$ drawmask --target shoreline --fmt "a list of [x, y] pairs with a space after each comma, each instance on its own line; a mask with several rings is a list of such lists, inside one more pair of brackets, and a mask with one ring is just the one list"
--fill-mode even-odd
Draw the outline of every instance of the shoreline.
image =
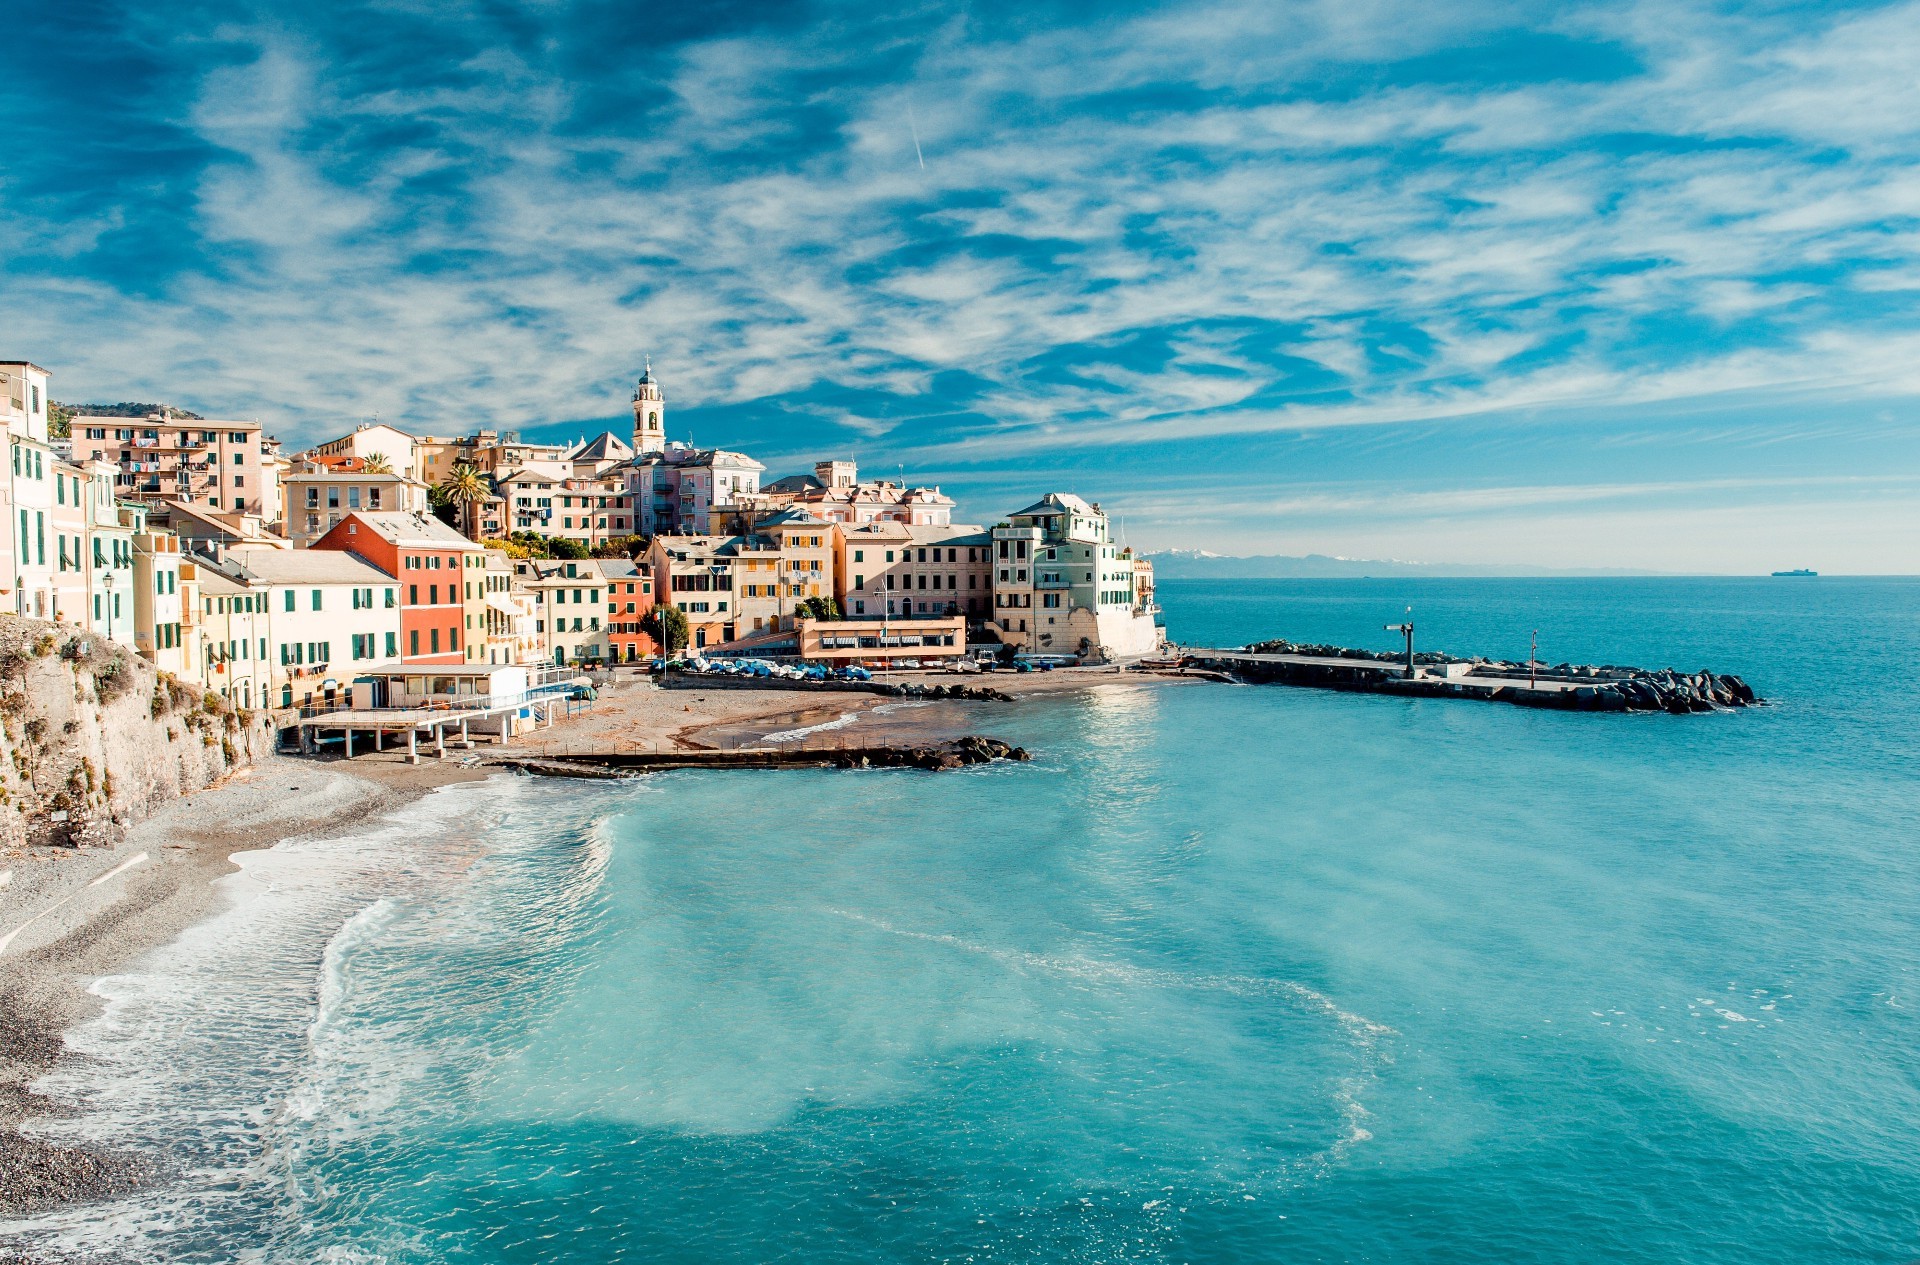
[[[410, 766], [399, 752], [345, 759], [270, 755], [192, 795], [181, 797], [131, 828], [113, 848], [26, 848], [0, 860], [0, 1218], [106, 1197], [139, 1183], [144, 1167], [137, 1156], [52, 1145], [21, 1130], [22, 1122], [64, 1110], [30, 1087], [65, 1054], [64, 1033], [96, 1012], [92, 981], [125, 968], [214, 912], [221, 898], [213, 880], [239, 871], [230, 858], [296, 837], [339, 837], [443, 787], [511, 774], [455, 755]], [[591, 708], [503, 749], [528, 755], [577, 753], [623, 745], [714, 750], [716, 733], [763, 735], [806, 726], [787, 723], [796, 716], [835, 714], [835, 727], [794, 737], [788, 750], [821, 745], [882, 715], [886, 741], [927, 742], [981, 727], [979, 711], [1013, 704], [941, 700], [902, 709], [899, 698], [868, 694], [822, 695], [802, 690], [728, 691], [666, 690], [633, 678], [611, 686]], [[1106, 668], [987, 678], [1017, 699], [1114, 685], [1169, 684], [1178, 679]], [[29, 1260], [0, 1244], [0, 1263]]]

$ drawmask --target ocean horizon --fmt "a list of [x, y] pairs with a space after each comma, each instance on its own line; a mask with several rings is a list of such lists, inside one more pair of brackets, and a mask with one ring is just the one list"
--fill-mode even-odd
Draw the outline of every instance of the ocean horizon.
[[48, 1138], [138, 1151], [156, 1179], [106, 1204], [55, 1209], [0, 1228], [36, 1250], [107, 1260], [310, 1262], [713, 1261], [1908, 1262], [1920, 1254], [1920, 920], [1920, 770], [1910, 728], [1920, 702], [1920, 579], [1827, 577], [1185, 580], [1159, 586], [1170, 634], [1185, 645], [1233, 646], [1268, 637], [1394, 650], [1409, 607], [1419, 648], [1523, 660], [1537, 631], [1540, 659], [1739, 674], [1768, 705], [1697, 716], [1561, 713], [1464, 701], [1136, 680], [975, 710], [979, 731], [1027, 746], [1036, 760], [933, 775], [907, 770], [686, 771], [602, 786], [506, 777], [441, 790], [344, 839], [290, 841], [241, 857], [218, 914], [94, 988], [104, 1004], [41, 1087], [73, 1110], [29, 1125]]

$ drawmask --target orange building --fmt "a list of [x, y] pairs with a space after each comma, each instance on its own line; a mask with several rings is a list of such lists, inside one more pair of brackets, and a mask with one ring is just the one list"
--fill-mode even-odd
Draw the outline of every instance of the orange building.
[[463, 585], [470, 542], [460, 533], [431, 515], [394, 512], [351, 512], [311, 546], [315, 549], [345, 550], [360, 557], [399, 581], [401, 659], [406, 664], [457, 665], [466, 662], [463, 634], [464, 616]]
[[655, 605], [653, 574], [632, 562], [607, 560], [598, 564], [607, 582], [608, 617], [607, 622], [610, 656], [616, 662], [632, 662], [655, 653], [658, 647], [653, 639], [642, 631], [641, 622]]

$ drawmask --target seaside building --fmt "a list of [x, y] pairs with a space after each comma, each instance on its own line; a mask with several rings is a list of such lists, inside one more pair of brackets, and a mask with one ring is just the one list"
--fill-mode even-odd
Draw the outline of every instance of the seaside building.
[[637, 562], [625, 560], [606, 560], [599, 564], [607, 583], [607, 626], [610, 657], [617, 662], [633, 662], [658, 652], [657, 643], [643, 629], [642, 622], [654, 607], [653, 576]]
[[530, 664], [539, 661], [542, 651], [536, 628], [536, 605], [531, 595], [517, 592], [514, 587], [515, 570], [513, 560], [498, 548], [486, 548], [481, 555], [482, 561], [477, 582], [482, 598], [482, 650], [475, 661], [493, 664]]
[[894, 664], [904, 660], [924, 664], [936, 664], [964, 657], [968, 644], [964, 617], [914, 617], [893, 620], [801, 620], [797, 631], [797, 654], [810, 661]]
[[793, 630], [799, 604], [809, 599], [835, 597], [835, 526], [800, 509], [786, 509], [763, 518], [754, 533], [733, 538], [731, 576], [733, 583], [732, 606], [734, 638], [747, 638], [756, 633]]
[[88, 476], [84, 470], [67, 462], [56, 460], [49, 464], [54, 490], [54, 503], [49, 514], [50, 547], [54, 555], [50, 617], [53, 621], [83, 626], [88, 624], [87, 597], [89, 588], [84, 545], [87, 519], [84, 492]]
[[984, 527], [964, 525], [926, 526], [878, 519], [842, 530], [838, 540], [841, 607], [848, 619], [894, 616], [961, 616], [976, 623], [990, 618], [993, 598], [993, 537]]
[[15, 612], [44, 619], [52, 617], [54, 574], [48, 539], [53, 503], [52, 468], [57, 456], [49, 437], [47, 410], [49, 371], [27, 361], [0, 361], [0, 409], [4, 409], [9, 451], [6, 475], [7, 530], [0, 533], [10, 539], [5, 577]]
[[733, 536], [658, 535], [653, 538], [643, 565], [652, 573], [656, 602], [673, 604], [686, 616], [690, 647], [701, 648], [733, 640], [733, 564], [740, 538]]
[[251, 695], [262, 705], [294, 706], [307, 704], [367, 666], [401, 659], [401, 583], [355, 552], [320, 548], [303, 550], [251, 547], [229, 550], [221, 559], [195, 558], [203, 578], [200, 608], [206, 646], [206, 682], [244, 700]]
[[273, 677], [271, 665], [267, 591], [238, 583], [210, 564], [197, 567], [200, 591], [203, 686], [243, 707], [272, 706]]
[[513, 531], [531, 530], [547, 536], [574, 540], [589, 547], [634, 533], [631, 497], [624, 473], [613, 467], [605, 475], [576, 475], [575, 467], [563, 462], [535, 462], [504, 475], [496, 484], [506, 508], [506, 520]]
[[181, 599], [181, 559], [177, 536], [147, 524], [143, 508], [132, 511], [128, 523], [134, 548], [134, 643], [137, 651], [159, 669], [184, 677], [188, 676]]
[[525, 560], [516, 565], [517, 588], [533, 597], [536, 604], [536, 630], [543, 636], [539, 659], [556, 664], [602, 662], [609, 660], [609, 640], [606, 627], [607, 581], [597, 560]]
[[269, 523], [280, 515], [276, 462], [277, 444], [263, 435], [257, 422], [176, 418], [155, 412], [142, 419], [77, 415], [71, 422], [73, 459], [77, 464], [98, 459], [117, 465], [119, 494], [124, 498], [152, 501], [174, 500], [255, 515]]
[[488, 573], [489, 559], [495, 552], [471, 543], [463, 557], [461, 588], [462, 621], [465, 661], [470, 664], [484, 664], [489, 662]]
[[338, 525], [314, 542], [312, 549], [352, 552], [398, 582], [400, 656], [406, 664], [458, 665], [468, 662], [462, 635], [465, 610], [461, 587], [468, 569], [484, 570], [484, 556], [464, 536], [436, 518], [423, 513], [379, 512], [367, 511], [349, 512]]
[[1151, 565], [1143, 568], [1149, 580], [1144, 599], [1137, 586], [1145, 561], [1112, 541], [1108, 517], [1098, 506], [1068, 493], [1053, 493], [1012, 516], [1007, 526], [995, 528], [995, 621], [1002, 639], [1030, 653], [1075, 655], [1098, 660], [1145, 655], [1156, 651], [1162, 642], [1152, 598]]
[[339, 457], [320, 462], [304, 461], [286, 475], [283, 490], [285, 504], [284, 533], [296, 548], [307, 548], [335, 527], [346, 514], [363, 509], [376, 512], [395, 511], [408, 514], [429, 512], [428, 485], [401, 473], [367, 471], [364, 458]]
[[87, 565], [87, 608], [91, 630], [137, 651], [133, 608], [136, 577], [132, 528], [115, 495], [117, 470], [106, 462], [89, 464], [82, 493], [84, 501]]

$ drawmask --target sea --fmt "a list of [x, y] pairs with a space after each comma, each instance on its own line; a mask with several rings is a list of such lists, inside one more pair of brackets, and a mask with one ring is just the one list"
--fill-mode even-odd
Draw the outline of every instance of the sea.
[[72, 1109], [34, 1124], [44, 1136], [140, 1152], [153, 1176], [127, 1196], [6, 1224], [4, 1234], [47, 1259], [220, 1262], [934, 1262], [1907, 1263], [1920, 1253], [1920, 580], [1819, 578], [1165, 582], [1160, 597], [1177, 641], [1226, 646], [1274, 636], [1393, 649], [1410, 610], [1419, 647], [1523, 660], [1537, 635], [1541, 659], [1737, 673], [1768, 705], [1697, 716], [1587, 714], [1256, 686], [1126, 683], [977, 710], [977, 727], [1037, 756], [960, 772], [698, 771], [603, 787], [506, 777], [440, 791], [344, 840], [292, 840], [243, 857], [219, 913], [94, 989], [104, 1004], [40, 1088]]

